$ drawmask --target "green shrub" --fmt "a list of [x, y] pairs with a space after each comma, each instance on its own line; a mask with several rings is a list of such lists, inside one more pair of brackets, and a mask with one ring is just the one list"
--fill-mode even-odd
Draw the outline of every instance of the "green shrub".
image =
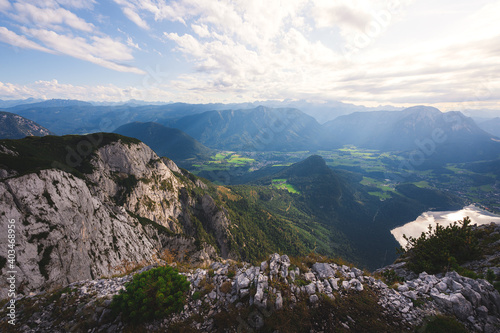
[[388, 285], [391, 285], [397, 282], [404, 282], [405, 280], [404, 278], [397, 275], [395, 271], [391, 269], [383, 272], [382, 275], [384, 277], [385, 281]]
[[475, 272], [460, 266], [457, 264], [455, 259], [453, 258], [451, 258], [450, 263], [451, 261], [451, 266], [453, 269], [455, 271], [462, 276], [467, 277], [473, 279], [478, 279], [483, 278], [483, 275], [482, 274], [478, 274]]
[[467, 216], [462, 221], [458, 221], [446, 227], [444, 227], [438, 224], [434, 230], [430, 225], [429, 230], [418, 238], [403, 236], [408, 243], [405, 248], [399, 249], [407, 259], [407, 267], [411, 270], [417, 273], [425, 271], [432, 274], [443, 272], [462, 264], [467, 261], [480, 258], [481, 253], [478, 240], [475, 233], [470, 225], [471, 221]]
[[162, 318], [171, 314], [182, 310], [186, 292], [189, 290], [189, 283], [184, 276], [180, 275], [177, 270], [168, 266], [160, 267], [135, 275], [131, 281], [125, 285], [126, 290], [121, 292], [113, 298], [112, 307], [116, 314], [121, 312], [124, 320], [137, 323]]
[[194, 292], [192, 296], [192, 300], [196, 301], [197, 300], [201, 298], [203, 296], [201, 292], [199, 291], [195, 291], [197, 292]]
[[437, 316], [429, 319], [429, 320], [422, 328], [418, 330], [419, 332], [432, 333], [467, 333], [468, 331], [463, 325], [454, 318], [445, 316]]
[[491, 269], [488, 269], [486, 275], [486, 280], [487, 280], [491, 283], [493, 283], [493, 280], [494, 282], [496, 277], [494, 273]]
[[308, 282], [302, 279], [296, 279], [294, 282], [296, 283], [294, 284], [300, 287], [301, 286], [305, 286], [309, 284], [311, 282]]

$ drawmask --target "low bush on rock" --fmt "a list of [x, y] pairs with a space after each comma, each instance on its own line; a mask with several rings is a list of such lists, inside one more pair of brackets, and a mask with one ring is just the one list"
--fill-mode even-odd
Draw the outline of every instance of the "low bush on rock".
[[112, 307], [116, 314], [121, 312], [124, 320], [137, 323], [165, 317], [171, 314], [182, 310], [186, 292], [189, 290], [189, 283], [184, 276], [180, 275], [177, 270], [169, 266], [160, 267], [135, 275], [131, 281], [125, 285], [126, 290], [123, 290], [113, 298]]
[[454, 318], [445, 316], [436, 316], [428, 319], [426, 323], [418, 330], [418, 332], [433, 333], [443, 333], [447, 332], [454, 333], [467, 333], [468, 331], [463, 325]]
[[479, 258], [481, 254], [479, 242], [471, 225], [471, 220], [466, 216], [462, 221], [458, 221], [446, 227], [444, 227], [438, 224], [434, 230], [430, 225], [428, 231], [424, 233], [418, 238], [403, 236], [408, 243], [405, 247], [400, 249], [407, 261], [407, 267], [416, 273], [425, 272], [433, 274], [453, 269], [467, 261]]

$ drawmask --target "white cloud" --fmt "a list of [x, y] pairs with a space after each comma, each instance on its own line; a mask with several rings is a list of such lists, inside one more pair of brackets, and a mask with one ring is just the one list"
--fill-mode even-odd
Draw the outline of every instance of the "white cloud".
[[50, 53], [54, 52], [28, 39], [24, 36], [19, 35], [12, 31], [11, 31], [4, 27], [0, 27], [0, 41], [11, 45], [15, 47], [23, 48], [28, 49], [32, 49], [40, 51]]
[[130, 7], [126, 7], [122, 9], [124, 14], [133, 22], [138, 26], [144, 29], [148, 30], [149, 28], [148, 24], [131, 8]]
[[191, 27], [192, 30], [199, 36], [203, 38], [211, 36], [210, 35], [210, 33], [206, 25], [202, 24], [203, 25], [192, 24]]
[[227, 91], [236, 92], [242, 95], [261, 95], [256, 98], [274, 98], [286, 92], [290, 94], [310, 92], [327, 80], [328, 72], [339, 68], [342, 57], [327, 47], [320, 41], [311, 41], [306, 35], [308, 31], [304, 17], [306, 1], [275, 2], [255, 1], [223, 2], [185, 1], [177, 5], [178, 12], [172, 14], [172, 18], [188, 12], [183, 19], [191, 18], [197, 22], [190, 25], [195, 34], [164, 33], [167, 38], [176, 43], [176, 50], [184, 54], [187, 60], [195, 64], [195, 73], [182, 75], [182, 80], [176, 80], [173, 84], [178, 87], [217, 94]]
[[134, 43], [133, 39], [130, 37], [128, 37], [127, 40], [127, 45], [134, 48], [138, 50], [142, 50], [141, 49], [138, 44], [139, 43]]
[[12, 15], [18, 22], [25, 24], [32, 24], [38, 27], [43, 27], [54, 28], [58, 25], [64, 24], [72, 28], [87, 32], [90, 32], [94, 30], [94, 26], [91, 24], [86, 22], [73, 13], [63, 8], [41, 8], [28, 3], [22, 3], [18, 2], [14, 4], [14, 6], [16, 13]]
[[57, 8], [61, 7], [80, 9], [93, 9], [94, 5], [97, 2], [94, 0], [18, 0], [15, 2], [22, 3], [29, 3], [40, 8]]
[[66, 55], [93, 63], [117, 71], [144, 74], [142, 70], [124, 63], [134, 60], [130, 46], [139, 49], [137, 45], [127, 41], [128, 45], [103, 34], [91, 23], [87, 22], [68, 10], [61, 7], [61, 5], [71, 8], [86, 10], [94, 8], [95, 0], [78, 1], [74, 0], [34, 0], [32, 1], [18, 1], [9, 9], [8, 16], [18, 28], [20, 32], [13, 32], [4, 27], [0, 29], [0, 40], [17, 47], [34, 49], [43, 52]]
[[[319, 98], [358, 101], [401, 102], [405, 100], [417, 103], [436, 103], [440, 100], [449, 103], [471, 97], [485, 79], [485, 73], [496, 73], [500, 65], [498, 47], [500, 41], [492, 39], [481, 40], [487, 33], [477, 34], [470, 44], [431, 44], [426, 40], [414, 47], [389, 49], [369, 47], [360, 51], [359, 57], [347, 61], [342, 54], [328, 47], [319, 39], [315, 40], [313, 31], [307, 26], [313, 19], [313, 28], [331, 27], [338, 28], [344, 38], [351, 38], [353, 34], [366, 32], [368, 26], [384, 10], [391, 11], [389, 21], [384, 28], [389, 28], [400, 19], [394, 14], [412, 1], [400, 1], [396, 7], [391, 7], [384, 1], [317, 1], [307, 4], [299, 1], [287, 3], [289, 7], [264, 11], [260, 1], [231, 2], [215, 1], [209, 3], [191, 0], [172, 3], [163, 19], [193, 21], [190, 25], [193, 32], [182, 35], [170, 32], [164, 35], [176, 44], [175, 50], [185, 55], [187, 60], [194, 64], [194, 72], [182, 75], [173, 83], [182, 89], [207, 93], [219, 97], [224, 93], [252, 98], [309, 98], [314, 95]], [[480, 14], [474, 15], [482, 18], [494, 10], [490, 6]], [[490, 80], [488, 84], [493, 90], [499, 88], [497, 80]], [[272, 13], [272, 20], [263, 13]], [[274, 1], [263, 6], [275, 6]], [[376, 45], [376, 38], [370, 41]]]
[[4, 11], [10, 9], [11, 7], [11, 5], [9, 1], [7, 0], [0, 0], [0, 11]]
[[55, 79], [49, 81], [43, 80], [36, 81], [28, 84], [16, 84], [0, 81], [0, 99], [10, 99], [14, 98], [19, 99], [31, 97], [45, 99], [57, 98], [86, 100], [93, 101], [120, 101], [125, 102], [132, 99], [152, 101], [168, 101], [175, 98], [174, 94], [158, 87], [122, 87], [118, 87], [112, 84], [106, 84], [94, 86], [82, 85], [75, 85], [66, 83], [62, 83]]
[[[445, 0], [441, 2], [402, 0], [291, 0], [287, 1], [241, 0], [114, 0], [130, 22], [149, 31], [141, 33], [142, 47], [150, 46], [147, 65], [156, 60], [160, 63], [168, 59], [168, 66], [176, 67], [172, 75], [154, 87], [123, 88], [124, 94], [137, 94], [161, 100], [168, 98], [181, 101], [200, 102], [294, 98], [335, 99], [360, 103], [457, 103], [473, 99], [485, 84], [491, 93], [481, 99], [500, 103], [500, 79], [494, 78], [500, 66], [500, 27], [497, 23], [500, 1], [469, 2]], [[79, 8], [75, 0], [33, 0], [30, 4], [42, 9], [45, 16], [34, 18], [26, 13], [22, 16], [29, 22], [38, 21], [45, 25], [41, 28], [23, 29], [25, 36], [21, 36], [19, 31], [0, 30], [0, 40], [10, 44], [17, 43], [23, 47], [64, 54], [122, 72], [143, 73], [140, 69], [122, 64], [135, 64], [132, 50], [139, 50], [138, 37], [124, 33], [122, 41], [107, 36], [94, 26], [90, 32], [69, 24], [56, 9], [91, 8], [96, 2], [88, 1]], [[348, 59], [341, 49], [354, 43], [358, 52]], [[368, 42], [360, 46], [355, 43], [362, 35], [369, 35]], [[369, 33], [375, 21], [382, 28], [376, 33]], [[62, 84], [47, 84], [58, 92]], [[104, 95], [110, 96], [115, 93], [106, 87]], [[380, 23], [383, 10], [390, 14]], [[165, 24], [165, 21], [183, 23], [183, 28], [178, 24]], [[155, 44], [161, 34], [164, 44]], [[181, 56], [170, 56], [169, 51]], [[85, 89], [74, 86], [72, 90]]]
[[128, 47], [108, 37], [92, 37], [92, 42], [90, 43], [85, 39], [81, 37], [75, 37], [57, 34], [56, 32], [42, 29], [23, 29], [26, 33], [33, 36], [44, 43], [49, 48], [62, 54], [68, 55], [79, 59], [91, 62], [110, 69], [122, 72], [127, 72], [139, 74], [144, 74], [145, 72], [135, 67], [117, 63], [114, 61], [121, 61], [132, 60], [133, 58]]

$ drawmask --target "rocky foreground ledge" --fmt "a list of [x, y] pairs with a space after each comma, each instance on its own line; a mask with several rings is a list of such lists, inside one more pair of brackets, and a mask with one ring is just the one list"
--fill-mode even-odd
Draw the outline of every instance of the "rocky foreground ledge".
[[[370, 332], [394, 332], [424, 330], [426, 323], [437, 315], [441, 314], [454, 317], [471, 332], [500, 332], [500, 295], [487, 280], [465, 278], [452, 271], [443, 276], [422, 273], [416, 278], [390, 286], [362, 270], [329, 262], [316, 262], [294, 266], [287, 255], [274, 254], [259, 266], [229, 261], [216, 262], [206, 269], [179, 268], [191, 284], [189, 295], [183, 311], [168, 318], [144, 324], [139, 328], [151, 332], [179, 331], [188, 332], [210, 332], [261, 331], [271, 326], [276, 327], [275, 332], [287, 332], [289, 326], [297, 331], [320, 332], [343, 331]], [[138, 328], [122, 322], [121, 317], [112, 314], [110, 307], [112, 296], [118, 293], [134, 275], [130, 274], [122, 277], [82, 281], [57, 290], [24, 297], [18, 299], [16, 326], [8, 325], [6, 319], [6, 304], [2, 310], [1, 332], [135, 332]], [[137, 272], [143, 272], [155, 266], [148, 266]]]

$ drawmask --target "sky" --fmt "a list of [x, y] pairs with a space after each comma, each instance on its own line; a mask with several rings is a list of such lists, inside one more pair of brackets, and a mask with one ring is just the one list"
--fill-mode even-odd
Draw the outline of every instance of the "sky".
[[369, 106], [385, 105], [406, 106], [421, 104], [435, 106], [442, 110], [479, 109], [500, 109], [500, 1], [470, 0], [225, 0], [107, 0], [50, 0], [14, 1], [0, 0], [0, 99], [53, 98], [124, 102], [132, 99], [148, 101], [199, 103], [223, 102], [228, 103], [269, 100], [302, 99], [319, 103], [332, 100]]

